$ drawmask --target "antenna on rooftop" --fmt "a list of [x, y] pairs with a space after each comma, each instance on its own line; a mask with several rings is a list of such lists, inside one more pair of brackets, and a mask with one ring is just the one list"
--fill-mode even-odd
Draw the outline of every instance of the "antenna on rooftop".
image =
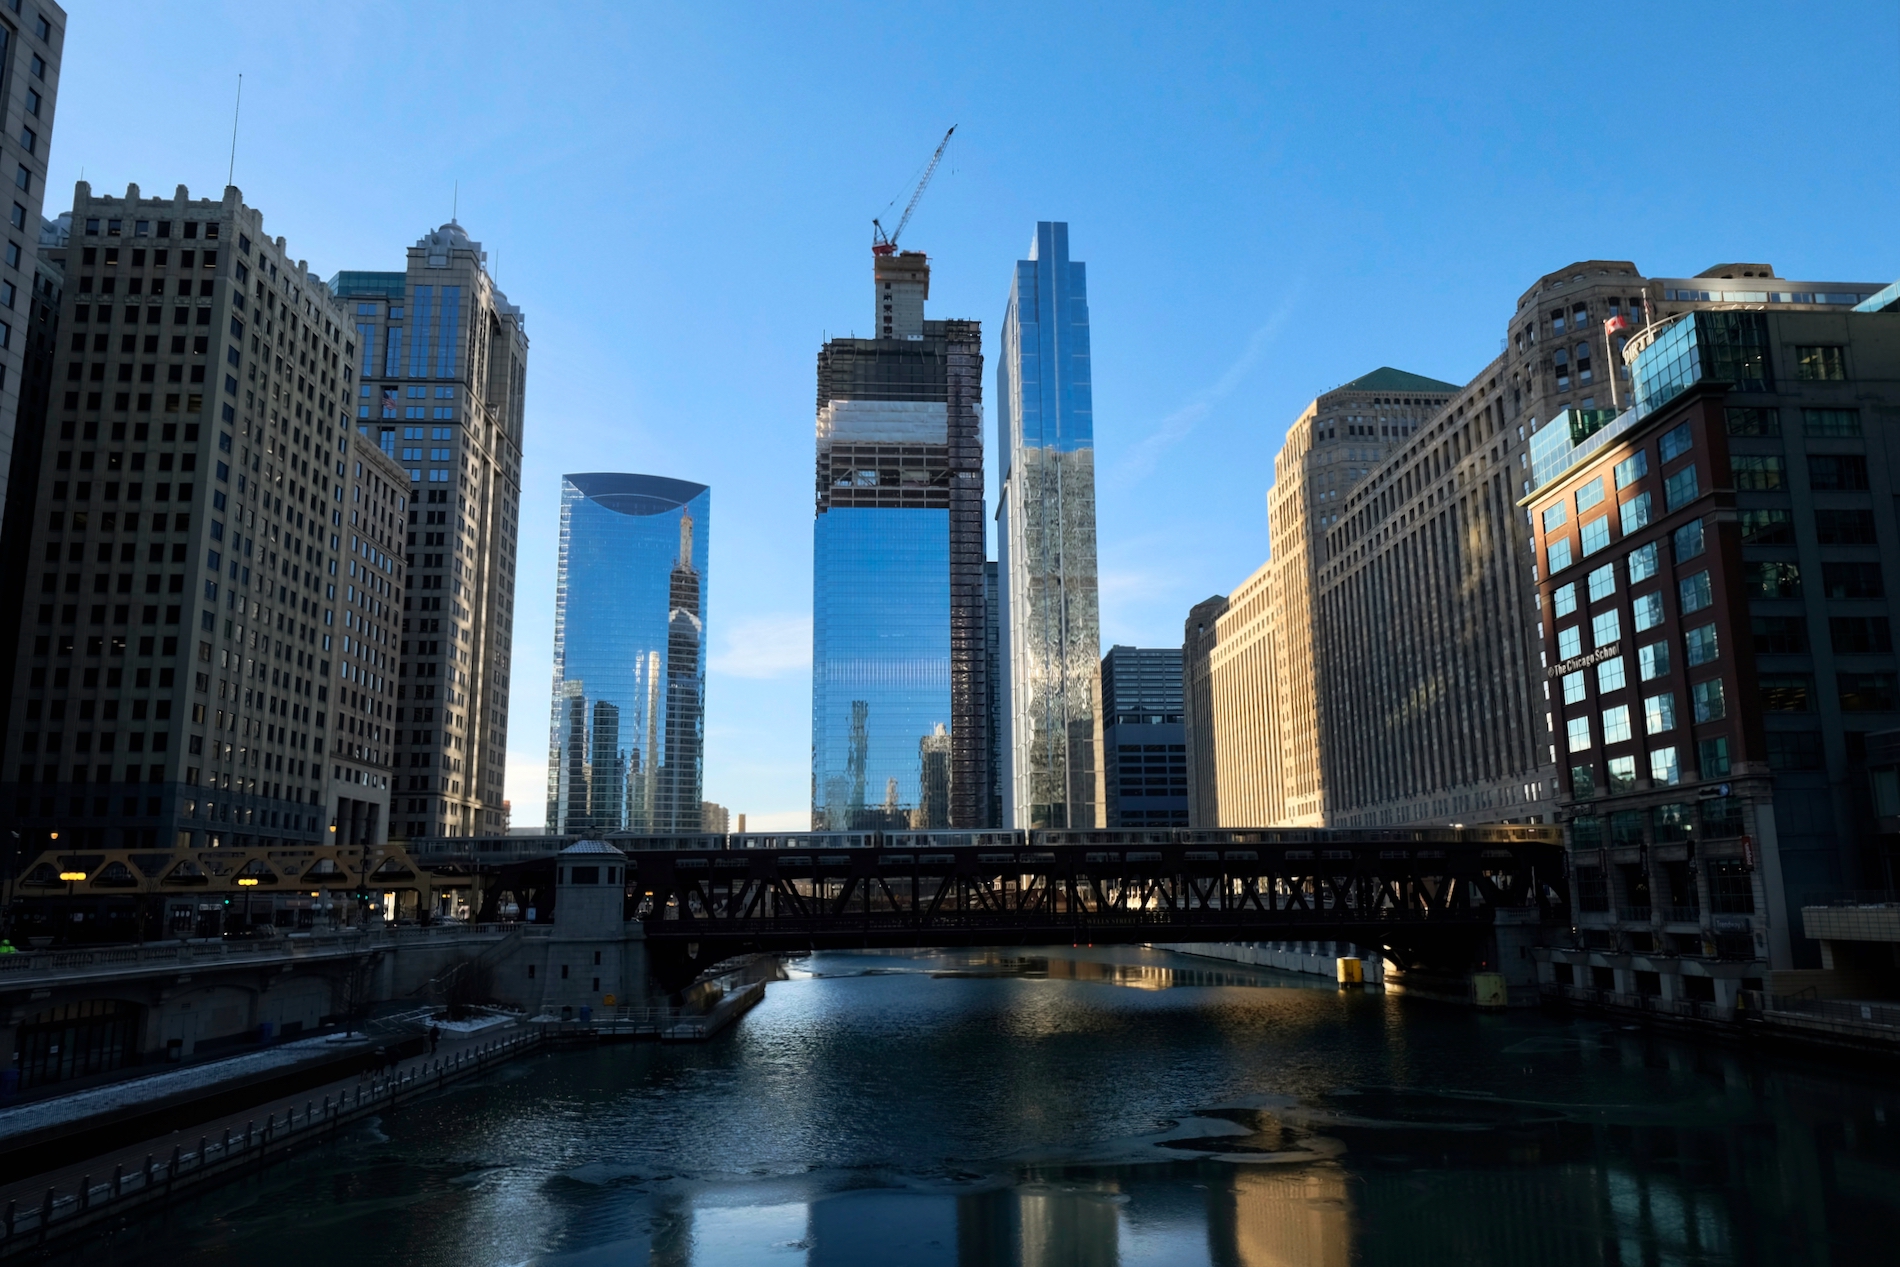
[[239, 117], [241, 110], [242, 75], [240, 72], [238, 76], [236, 99], [234, 110], [233, 133], [230, 156], [230, 162], [227, 177], [227, 187], [234, 182], [235, 152], [237, 141]]
[[459, 213], [459, 179], [454, 182], [454, 191], [452, 197], [452, 212], [451, 223], [457, 223], [457, 216]]

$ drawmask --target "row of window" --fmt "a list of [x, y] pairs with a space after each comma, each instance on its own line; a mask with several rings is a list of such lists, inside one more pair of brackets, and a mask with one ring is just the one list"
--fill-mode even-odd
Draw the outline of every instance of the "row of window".
[[[90, 217], [85, 220], [84, 236], [100, 236], [102, 232], [107, 237], [126, 236], [126, 219], [117, 217]], [[130, 236], [169, 239], [173, 237], [174, 222], [167, 220], [133, 219]], [[217, 221], [202, 222], [186, 221], [182, 223], [181, 237], [186, 240], [199, 239], [201, 227], [204, 240], [218, 240], [221, 224]]]
[[[1808, 486], [1813, 491], [1867, 491], [1870, 486], [1869, 466], [1864, 454], [1807, 454]], [[1788, 487], [1786, 461], [1781, 455], [1737, 454], [1730, 458], [1733, 487], [1739, 491], [1761, 492], [1782, 490]]]

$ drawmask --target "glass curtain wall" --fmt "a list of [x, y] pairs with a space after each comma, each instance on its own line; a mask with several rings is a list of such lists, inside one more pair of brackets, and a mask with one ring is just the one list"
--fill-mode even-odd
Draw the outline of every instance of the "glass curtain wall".
[[705, 631], [709, 488], [659, 476], [609, 473], [568, 474], [563, 481], [556, 615], [547, 818], [550, 833], [597, 834], [614, 831], [693, 832], [699, 829], [703, 763]]
[[1090, 353], [1085, 264], [1069, 259], [1066, 223], [1039, 222], [1028, 260], [1018, 262], [1004, 318], [1003, 351], [998, 364], [998, 422], [1003, 463], [998, 549], [1001, 572], [1004, 715], [1010, 827], [1089, 829], [1101, 825], [1099, 665], [1100, 655]]

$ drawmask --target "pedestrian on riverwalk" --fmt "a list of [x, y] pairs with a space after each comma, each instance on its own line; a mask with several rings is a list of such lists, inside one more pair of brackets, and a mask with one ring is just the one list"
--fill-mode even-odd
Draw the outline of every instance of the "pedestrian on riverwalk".
[[439, 1045], [441, 1035], [441, 1031], [438, 1025], [432, 1024], [428, 1032], [430, 1055], [435, 1054]]

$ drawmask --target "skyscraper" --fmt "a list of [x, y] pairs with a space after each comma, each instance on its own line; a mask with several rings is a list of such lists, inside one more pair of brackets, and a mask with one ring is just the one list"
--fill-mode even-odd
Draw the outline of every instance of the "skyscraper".
[[398, 617], [411, 580], [401, 544], [410, 491], [396, 463], [349, 434], [344, 405], [355, 385], [356, 337], [331, 290], [262, 229], [262, 214], [228, 186], [221, 199], [143, 198], [135, 185], [120, 199], [76, 184], [68, 239], [47, 251], [66, 276], [58, 326], [86, 337], [55, 350], [45, 458], [38, 467], [28, 600], [12, 617], [22, 622], [9, 729], [9, 808], [34, 840], [55, 829], [82, 847], [349, 844], [383, 840], [397, 697]]
[[[8, 200], [8, 244], [0, 274], [0, 300], [9, 311], [0, 327], [0, 510], [10, 497], [9, 457], [14, 453], [28, 340], [13, 337], [15, 323], [32, 312], [37, 299], [19, 299], [34, 280], [35, 237], [40, 232], [46, 171], [49, 163], [66, 15], [58, 5], [46, 0], [25, 15], [14, 9], [20, 24], [0, 23], [0, 77], [10, 126], [19, 129], [6, 137], [4, 165], [14, 168]], [[36, 472], [27, 468], [20, 473], [30, 484]], [[15, 595], [5, 594], [0, 601], [15, 601]]]
[[830, 339], [818, 355], [814, 564], [812, 823], [816, 830], [985, 825], [989, 800], [985, 609], [980, 327], [976, 321], [925, 321], [930, 266], [921, 252], [875, 254], [875, 339]]
[[997, 515], [1004, 675], [1000, 713], [1009, 729], [1001, 746], [1008, 772], [1004, 794], [1009, 826], [1027, 828], [1091, 828], [1101, 824], [1099, 626], [1089, 333], [1084, 264], [1069, 260], [1067, 223], [1039, 221], [1027, 260], [1017, 262], [1004, 319], [1003, 348], [997, 367], [1000, 483]]
[[701, 830], [706, 588], [710, 489], [703, 485], [652, 475], [585, 472], [563, 478], [546, 829], [559, 835], [614, 831], [693, 832]]
[[1182, 680], [1183, 656], [1181, 648], [1139, 648], [1117, 645], [1105, 654], [1100, 665], [1104, 708], [1104, 762], [1106, 787], [1106, 825], [1111, 828], [1176, 828], [1189, 826], [1190, 796]]
[[527, 351], [523, 314], [495, 287], [481, 246], [453, 222], [427, 234], [408, 250], [405, 272], [339, 272], [330, 286], [351, 310], [360, 357], [355, 419], [358, 431], [406, 470], [410, 488], [406, 544], [419, 574], [412, 599], [404, 604], [397, 737], [400, 775], [391, 834], [402, 837], [501, 831]]

